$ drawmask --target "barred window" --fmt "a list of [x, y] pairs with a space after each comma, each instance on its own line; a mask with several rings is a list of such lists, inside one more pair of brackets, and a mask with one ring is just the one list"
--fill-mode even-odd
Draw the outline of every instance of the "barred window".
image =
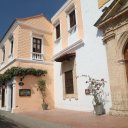
[[65, 72], [65, 88], [66, 94], [73, 94], [74, 93], [73, 82], [73, 75], [72, 70]]

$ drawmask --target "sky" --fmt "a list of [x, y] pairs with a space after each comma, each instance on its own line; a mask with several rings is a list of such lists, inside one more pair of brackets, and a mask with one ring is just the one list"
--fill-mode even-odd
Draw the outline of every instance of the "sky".
[[0, 0], [0, 38], [2, 38], [2, 37], [9, 27], [12, 22], [15, 20], [13, 19], [19, 18], [23, 18], [31, 16], [38, 15], [42, 13], [49, 19], [55, 14], [60, 7], [64, 4], [66, 0]]

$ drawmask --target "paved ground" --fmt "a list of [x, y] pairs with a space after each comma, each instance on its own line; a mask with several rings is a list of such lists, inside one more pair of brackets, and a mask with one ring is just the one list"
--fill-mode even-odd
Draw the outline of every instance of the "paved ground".
[[[17, 114], [12, 114], [7, 112], [1, 111], [0, 110], [0, 115], [4, 115], [3, 116], [15, 121], [16, 122], [26, 126], [30, 128], [128, 128], [128, 117], [121, 117], [111, 116], [107, 115], [97, 116], [93, 113], [89, 113], [83, 112], [72, 111], [60, 109], [52, 109], [54, 110], [39, 111], [33, 112], [29, 112]], [[14, 128], [12, 127], [7, 127], [10, 128]], [[21, 127], [16, 127], [19, 128]], [[1, 127], [1, 123], [0, 125]], [[3, 126], [2, 128], [4, 128]]]
[[[1, 119], [0, 119], [1, 121], [5, 121], [4, 125], [3, 122], [0, 122], [0, 128], [71, 128], [72, 127], [62, 124], [56, 123], [52, 123], [44, 120], [40, 120], [33, 117], [27, 116], [23, 114], [16, 114], [8, 112], [2, 111], [0, 109], [0, 115]], [[6, 122], [8, 127], [4, 127], [4, 126]], [[3, 127], [2, 126], [3, 124]], [[22, 126], [24, 127], [21, 127]]]
[[9, 119], [2, 116], [0, 116], [0, 128], [28, 128], [14, 121]]
[[64, 124], [70, 126], [72, 127], [70, 128], [128, 128], [128, 117], [121, 117], [111, 116], [107, 115], [97, 116], [93, 113], [89, 113], [83, 112], [73, 111], [58, 109], [53, 109], [55, 110], [50, 110], [38, 112], [32, 112], [24, 113], [25, 115], [30, 116], [37, 119], [54, 123]]

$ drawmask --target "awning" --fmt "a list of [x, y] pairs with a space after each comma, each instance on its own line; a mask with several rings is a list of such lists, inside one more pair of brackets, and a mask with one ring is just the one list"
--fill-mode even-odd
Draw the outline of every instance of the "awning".
[[62, 62], [66, 60], [70, 60], [69, 59], [76, 56], [76, 53], [67, 53], [55, 59], [56, 62]]
[[51, 58], [51, 61], [61, 62], [65, 60], [68, 60], [72, 57], [76, 55], [75, 52], [76, 54], [76, 50], [84, 46], [84, 43], [82, 39], [79, 40], [71, 45], [62, 50], [56, 54]]

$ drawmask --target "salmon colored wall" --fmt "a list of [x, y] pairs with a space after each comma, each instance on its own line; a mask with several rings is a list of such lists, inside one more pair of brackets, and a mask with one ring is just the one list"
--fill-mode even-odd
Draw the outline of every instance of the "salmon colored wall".
[[[17, 112], [30, 111], [41, 110], [41, 105], [42, 101], [39, 91], [37, 91], [37, 87], [36, 80], [37, 82], [37, 77], [31, 76], [25, 76], [25, 78], [23, 80], [24, 83], [23, 87], [20, 87], [18, 84], [20, 80], [20, 77], [17, 77], [16, 80], [16, 109], [13, 111]], [[27, 97], [23, 96], [19, 96], [19, 89], [31, 89], [31, 96], [25, 96]]]
[[[13, 58], [16, 58], [17, 56], [17, 50], [18, 38], [19, 26], [13, 31], [14, 41], [13, 54]], [[4, 43], [5, 49], [5, 60], [4, 65], [8, 64], [9, 60], [10, 50], [10, 42], [8, 38], [7, 38]], [[0, 62], [2, 62], [2, 49], [0, 49], [0, 54], [1, 52], [0, 57]], [[1, 47], [3, 46], [2, 44]]]
[[[25, 76], [25, 78], [23, 80], [24, 84], [23, 89], [27, 89], [31, 88], [32, 89], [32, 93], [31, 97], [20, 97], [19, 94], [19, 90], [20, 88], [18, 84], [20, 79], [19, 78], [18, 76], [16, 79], [16, 110], [14, 110], [15, 112], [32, 111], [36, 110], [40, 110], [42, 109], [41, 107], [42, 101], [41, 96], [39, 91], [37, 91], [37, 82], [39, 78], [40, 80], [40, 77], [30, 76]], [[53, 65], [46, 65], [38, 64], [19, 63], [18, 67], [19, 66], [26, 67], [32, 67], [34, 68], [47, 70], [48, 74], [42, 77], [45, 81], [46, 79], [47, 91], [47, 101], [49, 106], [49, 110], [50, 109], [54, 108], [54, 87], [53, 70]]]
[[78, 26], [78, 37], [79, 39], [83, 39], [84, 36], [83, 23], [82, 17], [81, 6], [80, 0], [75, 0], [75, 2], [74, 0], [76, 9], [77, 17], [78, 22], [77, 20]]
[[[30, 60], [32, 55], [32, 38], [35, 33], [35, 31], [36, 33], [37, 38], [39, 33], [39, 36], [42, 35], [43, 42], [43, 46], [44, 58], [45, 60], [49, 60], [51, 57], [53, 53], [53, 44], [52, 35], [53, 25], [43, 17], [36, 18], [32, 19], [20, 20], [21, 23], [26, 24], [33, 27], [33, 26], [37, 29], [43, 30], [47, 31], [43, 33], [40, 32], [36, 32], [37, 31], [26, 27], [21, 26], [17, 26], [15, 30], [12, 32], [14, 37], [14, 43], [13, 54], [13, 58], [19, 58], [26, 59]], [[5, 65], [9, 63], [9, 58], [8, 58], [10, 50], [10, 42], [7, 38], [5, 42], [4, 41], [5, 49]], [[0, 62], [2, 62], [2, 51], [0, 48]]]
[[30, 33], [31, 31], [27, 29], [21, 28], [20, 27], [19, 34], [18, 43], [18, 47], [17, 52], [18, 50], [18, 56], [16, 57], [20, 58], [29, 59], [31, 58], [31, 38]]
[[[45, 61], [49, 60], [52, 56], [53, 52], [53, 46], [52, 33], [53, 28], [52, 24], [43, 17], [44, 18], [37, 18], [39, 17], [32, 19], [19, 20], [24, 24], [26, 24], [30, 26], [34, 27], [38, 29], [42, 29], [43, 33], [37, 30], [22, 26], [17, 26], [17, 28], [13, 31], [14, 41], [14, 52], [13, 58], [19, 59], [23, 59], [28, 60], [27, 62], [21, 62], [17, 60], [10, 64], [9, 63], [8, 57], [10, 48], [10, 44], [8, 38], [5, 42], [6, 57], [5, 61], [5, 65], [7, 65], [7, 66], [0, 69], [0, 74], [4, 73], [6, 70], [10, 68], [15, 66], [20, 67], [30, 68], [31, 67], [37, 69], [43, 69], [47, 70], [48, 74], [44, 77], [42, 77], [46, 80], [47, 88], [47, 100], [49, 107], [49, 109], [54, 108], [54, 82], [53, 65], [51, 64], [45, 64], [34, 61], [29, 61], [30, 60], [31, 60], [32, 39], [33, 36], [42, 36], [44, 42], [43, 46], [44, 50], [44, 57]], [[19, 88], [20, 88], [18, 84], [20, 79], [18, 78], [20, 77], [16, 77], [16, 109], [13, 111], [16, 112], [30, 111], [43, 109], [41, 107], [42, 101], [40, 93], [37, 90], [37, 80], [40, 78], [33, 76], [26, 76], [23, 80], [23, 82], [26, 84], [22, 87], [27, 89], [31, 88], [32, 89], [32, 93], [31, 97], [19, 97]], [[0, 52], [1, 53], [1, 49]], [[1, 54], [0, 55], [1, 58]]]
[[44, 58], [45, 60], [49, 60], [51, 57], [53, 53], [53, 46], [52, 33], [51, 33], [53, 29], [53, 27], [51, 23], [44, 18], [42, 16], [41, 18], [37, 18], [31, 19], [25, 20], [27, 21], [22, 20], [20, 21], [24, 24], [26, 24], [35, 28], [42, 30], [42, 31], [44, 30], [47, 32], [41, 33], [42, 32], [37, 32], [27, 28], [28, 27], [21, 27], [19, 31], [19, 35], [18, 48], [18, 58], [30, 59], [31, 58], [32, 46], [32, 37], [37, 37], [35, 36], [42, 38], [43, 40], [43, 46]]
[[19, 20], [19, 21], [23, 22], [28, 25], [36, 28], [39, 29], [47, 31], [52, 32], [52, 27], [51, 22], [46, 19], [46, 18], [42, 16], [43, 17], [38, 16], [40, 17], [36, 17], [24, 19], [22, 20], [23, 19]]
[[10, 43], [9, 40], [6, 40], [6, 42], [4, 46], [5, 46], [5, 64], [9, 63], [8, 62], [8, 59], [10, 47]]
[[[55, 19], [53, 19], [52, 23], [55, 24], [57, 20], [58, 21], [59, 19], [60, 23], [61, 31], [62, 47], [63, 49], [67, 47], [68, 45], [68, 38], [70, 35], [70, 33], [68, 31], [68, 21], [69, 23], [68, 18], [66, 11], [66, 10], [71, 7], [69, 6], [73, 4], [74, 4], [76, 12], [77, 25], [78, 33], [78, 39], [82, 39], [84, 35], [83, 30], [82, 16], [81, 9], [80, 0], [72, 0], [72, 2], [70, 4], [70, 5], [69, 5], [56, 16]], [[54, 31], [54, 35], [55, 37], [55, 33]], [[55, 39], [53, 36], [54, 40], [55, 42]]]
[[18, 43], [19, 37], [20, 26], [17, 26], [17, 27], [13, 33], [14, 41], [13, 54], [13, 58], [18, 58], [18, 49], [17, 51], [18, 47]]
[[[31, 97], [19, 97], [19, 90], [20, 88], [18, 84], [20, 79], [20, 77], [16, 77], [16, 110], [15, 108], [14, 112], [33, 111], [35, 110], [39, 110], [43, 109], [41, 107], [42, 101], [41, 96], [39, 92], [38, 90], [37, 92], [37, 82], [39, 78], [40, 80], [40, 77], [36, 77], [31, 75], [32, 76], [25, 76], [25, 79], [24, 77], [23, 82], [26, 84], [23, 87], [23, 89], [27, 89], [31, 88], [32, 89], [32, 93]], [[46, 79], [47, 91], [47, 101], [49, 106], [49, 110], [50, 109], [54, 108], [54, 78], [53, 69], [53, 65], [47, 64], [32, 63], [18, 62], [17, 61], [15, 62], [0, 72], [3, 73], [8, 69], [15, 66], [21, 67], [30, 68], [40, 69], [47, 70], [48, 73], [44, 76], [42, 77], [45, 81]]]

